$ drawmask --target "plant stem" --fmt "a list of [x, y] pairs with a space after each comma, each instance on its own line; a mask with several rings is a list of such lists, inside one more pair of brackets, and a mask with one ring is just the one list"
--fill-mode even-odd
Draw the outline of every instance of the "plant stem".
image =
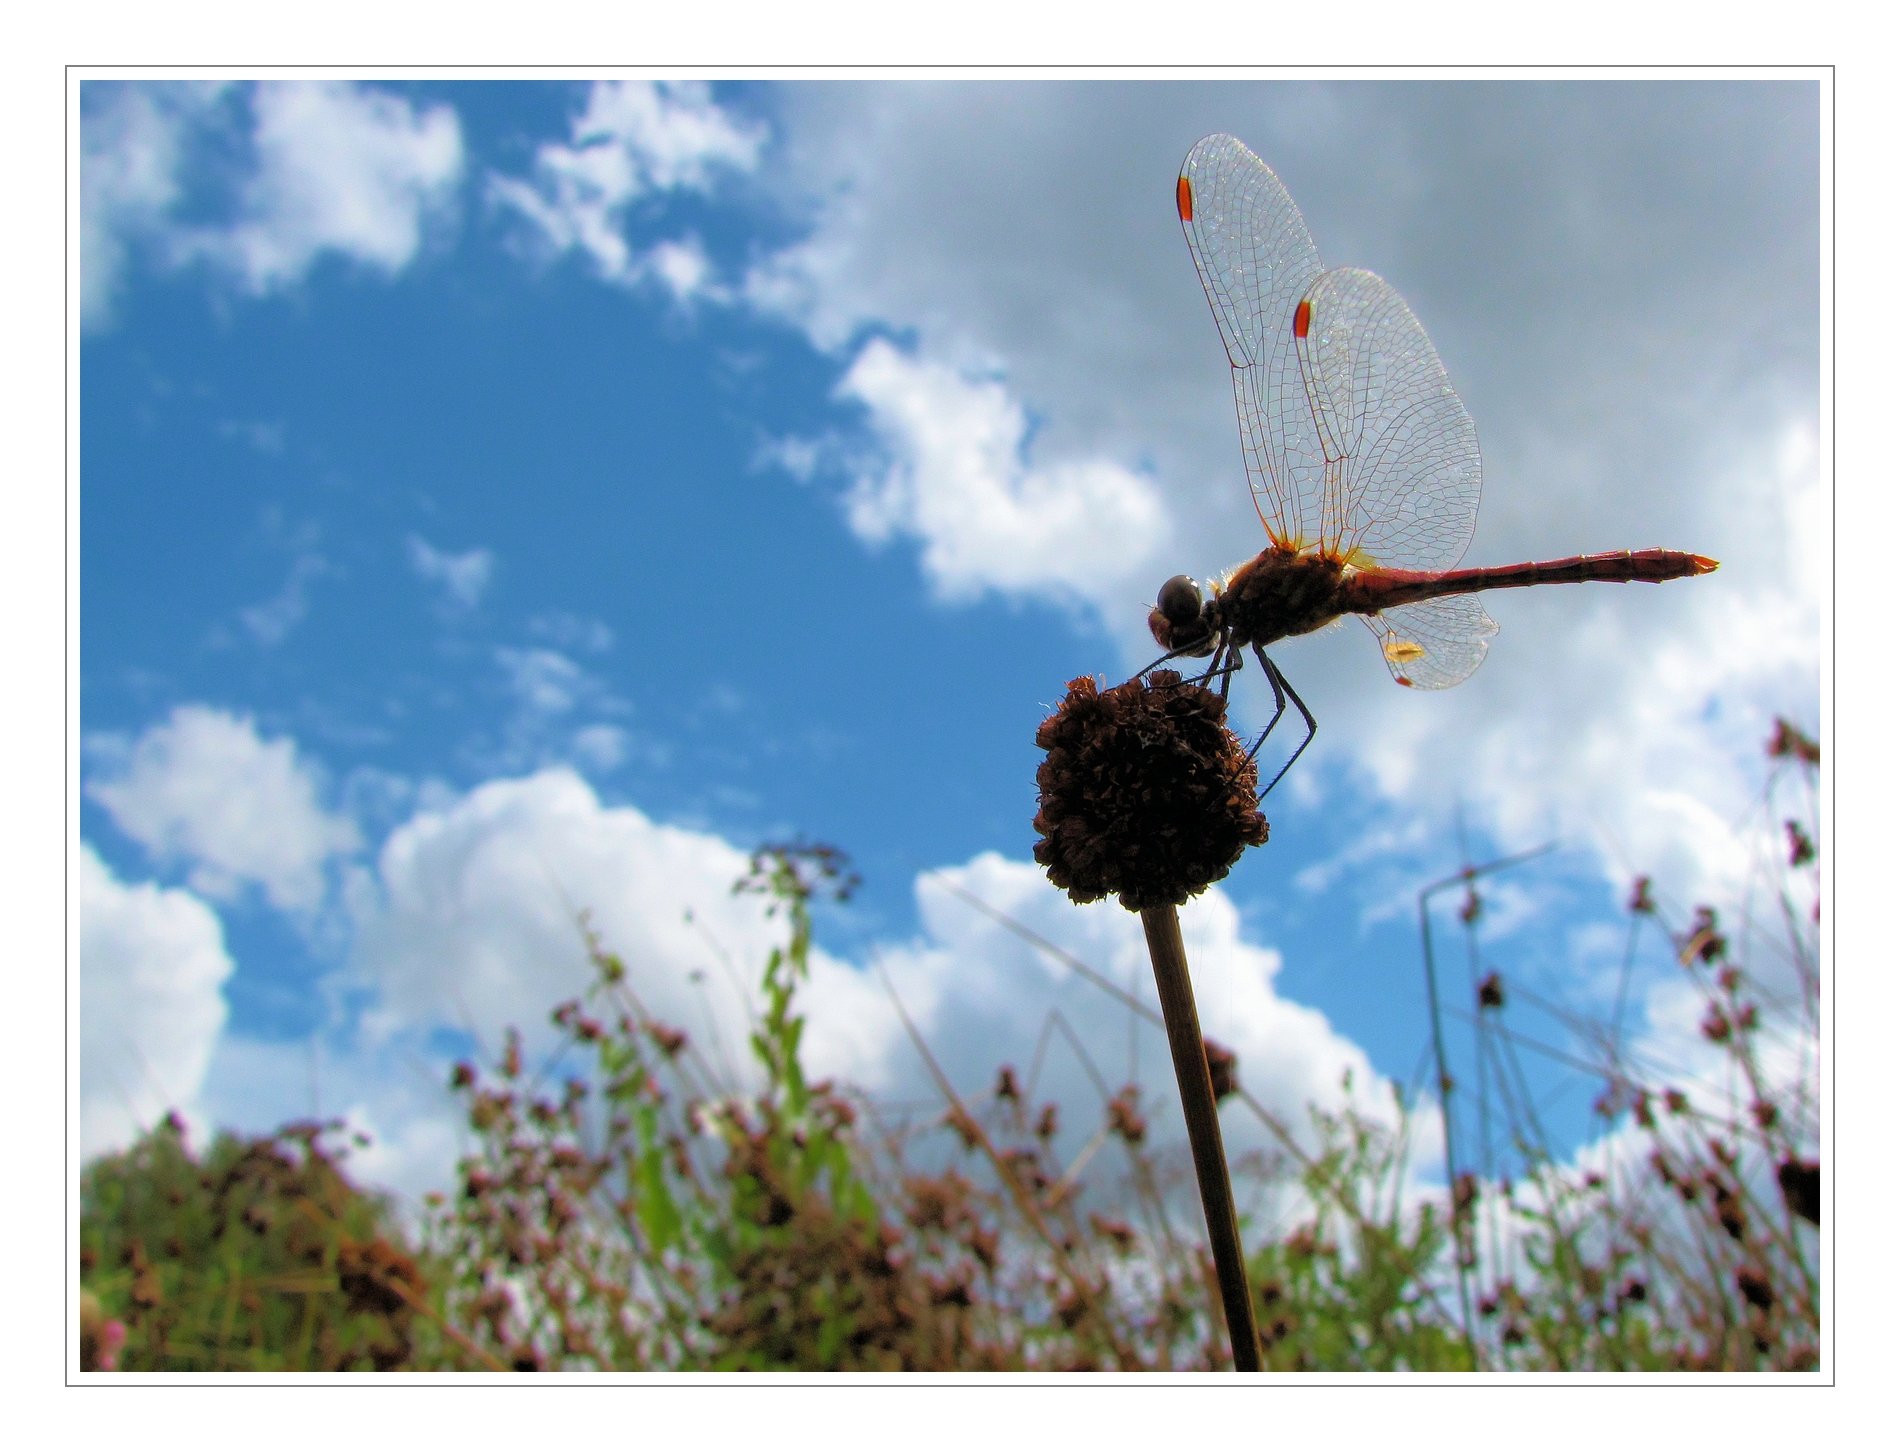
[[1141, 913], [1182, 1103], [1236, 1370], [1261, 1371], [1260, 1344], [1240, 1240], [1215, 1099], [1176, 910], [1172, 905], [1142, 909]]

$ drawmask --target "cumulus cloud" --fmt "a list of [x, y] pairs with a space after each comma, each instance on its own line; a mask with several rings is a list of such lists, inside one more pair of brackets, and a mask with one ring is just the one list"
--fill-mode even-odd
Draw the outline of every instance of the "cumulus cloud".
[[80, 945], [80, 1145], [86, 1157], [122, 1148], [170, 1109], [192, 1114], [227, 1011], [221, 988], [233, 971], [218, 916], [190, 891], [122, 882], [88, 844], [81, 843], [79, 861]]
[[[843, 476], [849, 521], [864, 539], [915, 538], [930, 583], [959, 600], [991, 588], [1086, 602], [1120, 643], [1131, 669], [1149, 657], [1143, 603], [1177, 570], [1207, 579], [1263, 544], [1242, 473], [1225, 360], [1172, 210], [1174, 168], [1201, 132], [1235, 128], [1281, 170], [1329, 262], [1372, 266], [1396, 281], [1441, 349], [1486, 449], [1486, 495], [1469, 564], [1663, 545], [1720, 557], [1719, 574], [1657, 586], [1572, 586], [1493, 597], [1500, 630], [1483, 670], [1453, 692], [1394, 688], [1368, 634], [1354, 624], [1290, 642], [1275, 656], [1321, 720], [1318, 742], [1281, 791], [1333, 796], [1345, 771], [1367, 793], [1443, 824], [1460, 803], [1474, 826], [1513, 847], [1558, 834], [1618, 845], [1626, 867], [1689, 872], [1706, 887], [1727, 874], [1713, 830], [1745, 813], [1772, 715], [1791, 711], [1813, 724], [1826, 574], [1813, 326], [1768, 329], [1733, 299], [1775, 295], [1808, 320], [1816, 290], [1815, 180], [1804, 95], [1790, 88], [1779, 110], [1750, 87], [1703, 91], [1687, 113], [1680, 93], [1607, 88], [1157, 87], [1139, 96], [1089, 88], [946, 85], [788, 93], [781, 161], [768, 178], [803, 229], [752, 267], [742, 296], [842, 360], [841, 395], [866, 409], [861, 437], [773, 441], [760, 455], [800, 476]], [[1271, 705], [1251, 670], [1237, 682], [1236, 723], [1264, 722]], [[1502, 118], [1526, 127], [1523, 144], [1496, 150]], [[1572, 139], [1607, 127], [1619, 142], [1578, 152]], [[1474, 258], [1467, 220], [1480, 215], [1489, 241]]]
[[[922, 878], [916, 891], [923, 933], [917, 943], [884, 947], [877, 956], [933, 1052], [959, 1086], [986, 1088], [1006, 1061], [1024, 1072], [1041, 1059], [1039, 1095], [1059, 1102], [1064, 1120], [1088, 1134], [1101, 1123], [1102, 1105], [1096, 1085], [1142, 1084], [1165, 1140], [1178, 1140], [1178, 1103], [1165, 1039], [1156, 1018], [1152, 972], [1138, 918], [1109, 903], [1079, 910], [1050, 885], [1038, 866], [989, 853]], [[1390, 1119], [1391, 1101], [1366, 1055], [1317, 1010], [1282, 997], [1274, 990], [1280, 954], [1245, 939], [1234, 904], [1216, 888], [1181, 909], [1184, 939], [1195, 974], [1204, 1033], [1237, 1053], [1242, 1084], [1298, 1132], [1305, 1131], [1307, 1104], [1339, 1106], [1348, 1095], [1375, 1120]], [[892, 1042], [874, 1067], [859, 1056], [863, 1077], [889, 1091], [928, 1096], [929, 1087], [908, 1044]], [[1146, 1015], [1034, 945], [1000, 919], [1054, 943], [1149, 1009]], [[1262, 1126], [1237, 1116], [1229, 1121], [1230, 1148], [1240, 1153], [1269, 1145]], [[1039, 1042], [1058, 1018], [1065, 1028], [1046, 1055], [1038, 1053]]]
[[138, 85], [91, 82], [82, 87], [80, 184], [81, 284], [82, 321], [89, 329], [106, 325], [133, 247], [163, 236], [182, 189], [180, 170], [194, 127], [201, 125], [216, 104], [221, 87], [200, 83]]
[[1104, 458], [1069, 458], [1043, 462], [1030, 449], [1028, 420], [1021, 405], [1000, 381], [973, 377], [904, 352], [885, 339], [873, 339], [862, 349], [839, 385], [839, 395], [865, 408], [882, 456], [857, 474], [846, 501], [847, 518], [860, 537], [875, 543], [900, 535], [920, 542], [924, 569], [933, 586], [948, 599], [970, 599], [989, 589], [1016, 594], [1044, 593], [1095, 602], [1105, 611], [1142, 598], [1141, 590], [1153, 588], [1171, 531], [1151, 479]]
[[[452, 107], [423, 108], [376, 88], [338, 81], [261, 82], [250, 88], [161, 83], [89, 83], [82, 112], [82, 313], [89, 327], [108, 322], [113, 298], [133, 253], [166, 270], [202, 262], [255, 295], [294, 285], [324, 256], [337, 256], [389, 276], [411, 264], [430, 233], [450, 222], [463, 168], [461, 129]], [[189, 189], [207, 190], [215, 221], [187, 220], [182, 203]]]
[[696, 237], [672, 237], [639, 249], [626, 236], [627, 213], [634, 202], [656, 191], [707, 192], [720, 170], [747, 171], [755, 166], [765, 135], [721, 110], [705, 82], [606, 81], [591, 86], [584, 109], [571, 123], [569, 144], [549, 143], [539, 147], [530, 179], [490, 174], [487, 194], [496, 205], [522, 222], [534, 249], [550, 257], [580, 251], [604, 280], [630, 285], [652, 278], [681, 301], [712, 290], [711, 265]]
[[87, 794], [107, 809], [117, 826], [161, 862], [186, 864], [193, 889], [216, 899], [230, 899], [247, 883], [260, 887], [274, 907], [300, 911], [315, 910], [324, 895], [326, 863], [360, 845], [356, 827], [347, 819], [321, 807], [318, 778], [288, 738], [264, 739], [252, 720], [196, 704], [178, 706], [168, 720], [150, 728], [134, 742], [98, 737], [89, 743], [101, 770], [87, 786]]
[[[391, 835], [377, 861], [375, 890], [362, 900], [356, 966], [376, 994], [375, 1033], [392, 1040], [448, 1024], [496, 1045], [505, 1026], [519, 1026], [532, 1052], [552, 1046], [547, 1010], [591, 981], [578, 919], [583, 911], [604, 945], [625, 961], [633, 990], [654, 1015], [685, 1028], [726, 1085], [754, 1083], [746, 1041], [761, 963], [784, 929], [731, 884], [746, 871], [747, 855], [715, 836], [656, 823], [631, 807], [609, 807], [574, 773], [558, 769], [486, 785], [413, 818]], [[871, 962], [854, 964], [814, 947], [810, 982], [801, 990], [808, 1071], [861, 1086], [885, 1104], [942, 1104], [886, 990], [886, 979], [959, 1093], [980, 1100], [1005, 1062], [1027, 1075], [1040, 1057], [1036, 1094], [1059, 1103], [1074, 1151], [1101, 1124], [1104, 1106], [1097, 1084], [1142, 1083], [1167, 1141], [1176, 1103], [1161, 1030], [959, 897], [954, 887], [1066, 947], [1147, 1004], [1154, 998], [1138, 920], [1114, 907], [1078, 912], [1031, 865], [988, 854], [919, 882], [920, 933], [914, 941], [881, 945]], [[1244, 941], [1233, 905], [1215, 891], [1186, 910], [1186, 940], [1203, 979], [1206, 1031], [1240, 1052], [1243, 1083], [1297, 1127], [1309, 1101], [1339, 1104], [1350, 1076], [1354, 1098], [1378, 1118], [1391, 1112], [1367, 1057], [1313, 1009], [1281, 999], [1272, 989], [1278, 956]], [[1071, 1031], [1050, 1054], [1037, 1049], [1058, 1018]], [[1236, 1127], [1240, 1149], [1265, 1145], [1264, 1130]]]
[[179, 157], [186, 120], [182, 114], [209, 102], [207, 87], [103, 87], [96, 83], [83, 87], [80, 114], [80, 316], [86, 327], [103, 327], [109, 320], [131, 246], [160, 227], [179, 194]]
[[[571, 769], [553, 768], [525, 778], [492, 781], [412, 819], [390, 834], [376, 860], [376, 895], [362, 912], [357, 962], [381, 995], [381, 1013], [390, 1027], [447, 1022], [475, 1030], [494, 1041], [507, 1023], [540, 1035], [550, 1006], [584, 987], [590, 975], [577, 919], [588, 911], [607, 945], [635, 966], [656, 1012], [698, 1025], [710, 1011], [730, 1030], [735, 1005], [720, 954], [740, 963], [761, 962], [769, 930], [753, 904], [734, 912], [730, 886], [746, 869], [746, 856], [717, 838], [656, 824], [633, 807], [608, 808]], [[703, 915], [725, 941], [716, 946], [687, 914]]]
[[457, 554], [439, 550], [413, 533], [407, 540], [407, 551], [411, 566], [421, 578], [441, 588], [443, 603], [452, 610], [467, 611], [478, 605], [492, 578], [494, 567], [494, 556], [491, 550], [476, 548]]
[[235, 222], [225, 227], [181, 232], [178, 244], [181, 256], [203, 256], [235, 274], [249, 291], [260, 294], [299, 281], [321, 255], [332, 253], [392, 276], [414, 260], [429, 227], [445, 220], [461, 178], [463, 157], [459, 123], [452, 108], [437, 105], [420, 111], [399, 97], [347, 82], [260, 82], [253, 94], [255, 167], [242, 185]]

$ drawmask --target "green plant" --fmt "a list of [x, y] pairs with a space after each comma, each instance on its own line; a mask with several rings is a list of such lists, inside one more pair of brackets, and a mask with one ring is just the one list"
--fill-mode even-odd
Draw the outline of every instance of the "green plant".
[[405, 1244], [382, 1200], [351, 1185], [343, 1169], [344, 1152], [331, 1143], [339, 1126], [304, 1123], [253, 1140], [220, 1134], [201, 1159], [192, 1156], [180, 1120], [170, 1115], [123, 1153], [94, 1160], [81, 1175], [81, 1285], [98, 1312], [124, 1328], [115, 1368], [128, 1371], [413, 1369], [434, 1362], [439, 1338], [428, 1313], [428, 1270]]
[[516, 1368], [910, 1369], [995, 1362], [973, 1320], [969, 1280], [909, 1251], [895, 1210], [882, 1208], [865, 1171], [856, 1105], [830, 1083], [808, 1083], [800, 1056], [804, 1027], [797, 994], [809, 971], [812, 898], [848, 894], [854, 881], [840, 853], [826, 847], [762, 848], [735, 891], [764, 894], [787, 925], [787, 941], [769, 952], [760, 980], [762, 1006], [749, 1041], [764, 1082], [750, 1093], [715, 1082], [684, 1033], [651, 1017], [634, 992], [626, 965], [589, 936], [596, 979], [586, 998], [557, 1007], [552, 1018], [568, 1044], [593, 1058], [592, 1078], [570, 1077], [555, 1096], [527, 1072], [512, 1034], [491, 1081], [464, 1063], [451, 1081], [466, 1097], [478, 1149], [461, 1164], [462, 1192], [435, 1204], [431, 1243], [454, 1271], [447, 1304], [490, 1355]]

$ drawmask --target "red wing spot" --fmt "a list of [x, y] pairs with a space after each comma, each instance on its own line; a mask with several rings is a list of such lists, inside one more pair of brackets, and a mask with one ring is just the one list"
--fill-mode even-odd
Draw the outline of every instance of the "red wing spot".
[[1395, 676], [1396, 683], [1405, 687], [1412, 687], [1414, 683], [1409, 678], [1402, 676]]
[[1177, 208], [1182, 222], [1192, 221], [1194, 211], [1192, 185], [1188, 177], [1184, 174], [1177, 179]]
[[1311, 300], [1303, 298], [1296, 308], [1293, 327], [1294, 336], [1299, 339], [1305, 339], [1309, 333], [1311, 317]]

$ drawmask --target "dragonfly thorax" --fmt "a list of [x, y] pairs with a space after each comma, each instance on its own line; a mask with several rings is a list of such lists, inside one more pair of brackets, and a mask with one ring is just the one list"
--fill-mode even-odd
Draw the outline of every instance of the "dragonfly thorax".
[[1237, 646], [1265, 646], [1287, 637], [1309, 633], [1328, 625], [1358, 605], [1345, 585], [1350, 567], [1328, 554], [1311, 551], [1294, 551], [1275, 544], [1243, 564], [1218, 584], [1205, 614], [1215, 631], [1228, 634]]

